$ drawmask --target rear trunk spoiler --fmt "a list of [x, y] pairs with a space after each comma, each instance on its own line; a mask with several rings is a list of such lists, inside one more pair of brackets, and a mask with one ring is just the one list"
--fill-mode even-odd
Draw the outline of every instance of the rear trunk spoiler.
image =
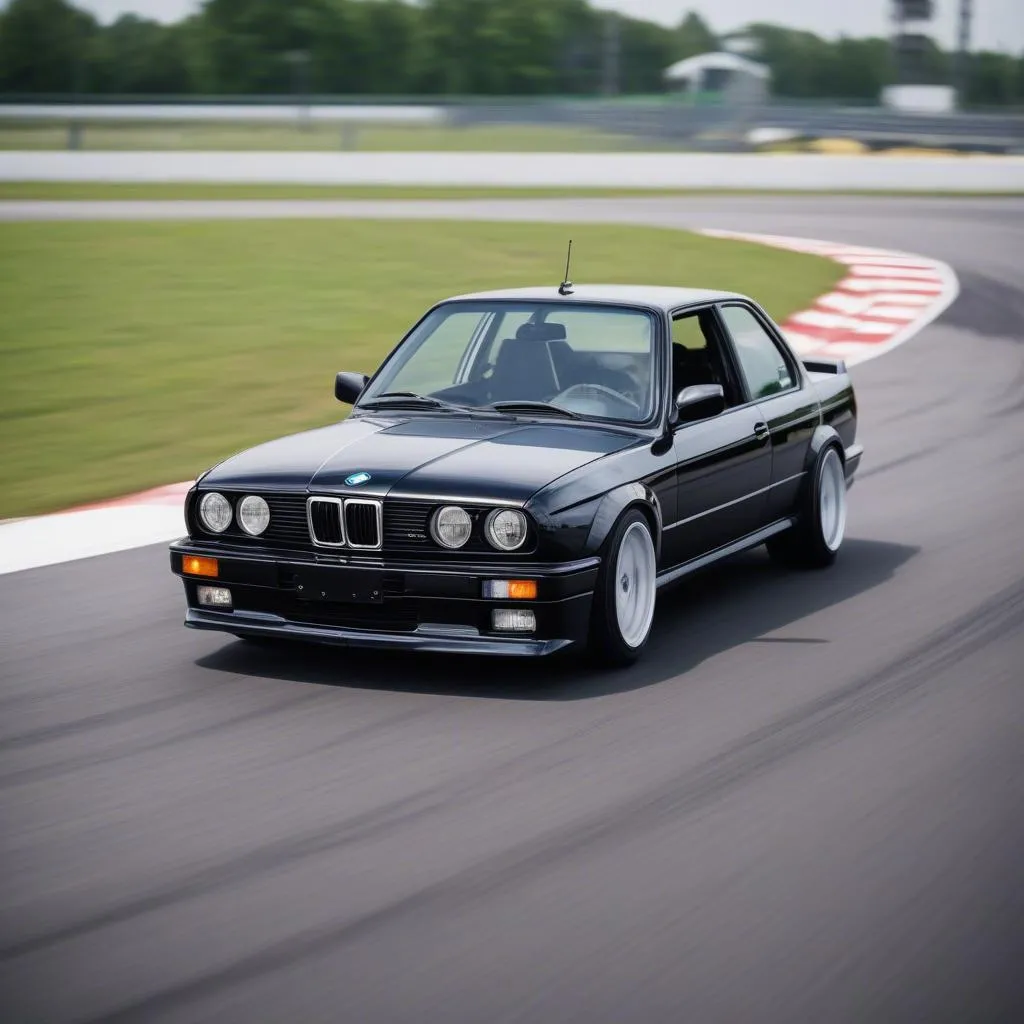
[[807, 358], [801, 360], [803, 366], [808, 372], [840, 375], [847, 373], [847, 367], [844, 360], [838, 359]]

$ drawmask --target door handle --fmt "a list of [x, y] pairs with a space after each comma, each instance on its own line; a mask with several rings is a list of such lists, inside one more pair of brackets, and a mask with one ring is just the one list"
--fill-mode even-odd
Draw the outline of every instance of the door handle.
[[757, 422], [754, 427], [754, 436], [759, 440], [766, 440], [770, 435], [770, 430], [767, 424], [763, 422]]

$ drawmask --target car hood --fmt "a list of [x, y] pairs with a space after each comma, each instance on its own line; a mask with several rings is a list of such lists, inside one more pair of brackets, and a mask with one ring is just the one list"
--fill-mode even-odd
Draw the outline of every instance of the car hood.
[[[358, 416], [331, 426], [278, 439], [237, 454], [212, 469], [203, 480], [204, 488], [305, 491], [316, 493], [357, 493], [367, 496], [420, 497], [469, 501], [481, 499], [520, 504], [547, 484], [588, 463], [636, 443], [638, 437], [625, 432], [564, 422], [541, 423], [489, 418], [390, 416]], [[369, 478], [356, 483], [357, 474]]]

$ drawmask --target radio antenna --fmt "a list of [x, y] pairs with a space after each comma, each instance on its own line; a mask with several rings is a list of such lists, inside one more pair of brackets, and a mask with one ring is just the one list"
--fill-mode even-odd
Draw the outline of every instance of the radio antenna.
[[573, 293], [573, 284], [569, 279], [572, 244], [572, 239], [569, 239], [565, 275], [564, 279], [558, 290], [560, 295], [568, 295]]

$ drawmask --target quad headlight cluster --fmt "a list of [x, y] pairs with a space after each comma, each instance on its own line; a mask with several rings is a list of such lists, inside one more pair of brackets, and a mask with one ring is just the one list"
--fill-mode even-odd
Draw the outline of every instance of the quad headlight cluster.
[[225, 532], [235, 518], [242, 530], [250, 536], [259, 536], [265, 532], [270, 522], [270, 509], [265, 499], [255, 495], [249, 495], [242, 498], [234, 509], [228, 499], [218, 492], [207, 492], [200, 501], [198, 511], [200, 521], [204, 528], [213, 533], [219, 534]]
[[[202, 526], [211, 533], [222, 534], [236, 521], [243, 532], [254, 537], [262, 535], [270, 525], [270, 508], [265, 499], [256, 495], [248, 495], [241, 498], [234, 508], [230, 500], [218, 492], [207, 492], [201, 498], [198, 507], [198, 515]], [[516, 509], [498, 509], [490, 512], [484, 522], [484, 535], [491, 546], [498, 551], [511, 552], [523, 546], [528, 536], [528, 523], [525, 514]], [[471, 538], [474, 520], [465, 509], [459, 506], [450, 505], [439, 508], [433, 515], [430, 524], [431, 537], [442, 547], [452, 550], [463, 548]]]
[[[485, 521], [484, 534], [489, 544], [497, 550], [505, 552], [515, 551], [526, 542], [528, 531], [527, 519], [524, 513], [513, 509], [499, 509], [489, 513]], [[439, 509], [433, 514], [430, 525], [431, 536], [441, 546], [453, 550], [461, 548], [469, 541], [472, 534], [473, 521], [469, 513], [460, 506], [449, 505]]]

